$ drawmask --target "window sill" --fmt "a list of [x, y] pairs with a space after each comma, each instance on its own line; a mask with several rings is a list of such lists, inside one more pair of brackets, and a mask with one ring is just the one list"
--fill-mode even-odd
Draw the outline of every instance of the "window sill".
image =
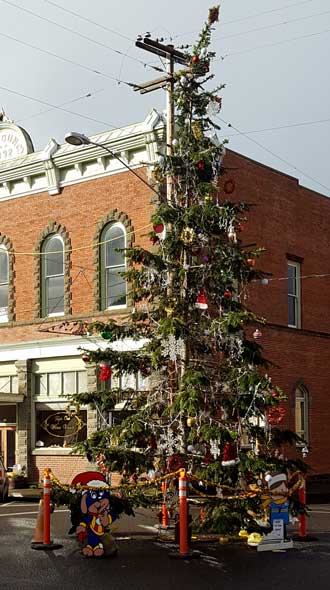
[[66, 456], [70, 455], [75, 456], [75, 455], [80, 456], [79, 453], [76, 453], [72, 454], [72, 448], [70, 447], [62, 448], [64, 447], [53, 447], [55, 448], [47, 447], [49, 448], [44, 448], [36, 449], [32, 450], [32, 455], [37, 456], [53, 456], [57, 455]]

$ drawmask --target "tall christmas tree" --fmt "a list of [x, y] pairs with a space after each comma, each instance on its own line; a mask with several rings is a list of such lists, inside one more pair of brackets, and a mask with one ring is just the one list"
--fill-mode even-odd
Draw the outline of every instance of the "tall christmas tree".
[[[254, 265], [259, 251], [243, 248], [240, 238], [241, 225], [248, 209], [247, 204], [230, 202], [231, 181], [225, 182], [226, 191], [220, 189], [220, 176], [227, 173], [223, 164], [225, 145], [218, 139], [215, 118], [221, 108], [220, 86], [211, 91], [207, 89], [212, 78], [210, 64], [215, 54], [209, 49], [213, 25], [218, 19], [218, 6], [210, 9], [208, 19], [189, 57], [187, 68], [175, 74], [174, 96], [175, 112], [175, 136], [171, 155], [161, 156], [154, 172], [160, 195], [169, 177], [172, 191], [156, 202], [153, 217], [150, 250], [135, 246], [126, 250], [128, 269], [125, 274], [133, 311], [124, 324], [111, 320], [104, 324], [95, 324], [89, 329], [109, 342], [107, 348], [88, 353], [88, 360], [99, 365], [99, 388], [97, 392], [75, 395], [78, 403], [93, 403], [104, 418], [122, 400], [129, 400], [128, 410], [123, 407], [120, 424], [104, 423], [82, 446], [91, 460], [97, 461], [103, 470], [121, 472], [124, 481], [131, 481], [142, 473], [165, 474], [186, 467], [196, 492], [210, 496], [205, 523], [215, 530], [233, 530], [253, 520], [258, 499], [245, 492], [259, 485], [266, 472], [294, 469], [294, 462], [283, 458], [280, 451], [282, 443], [295, 441], [295, 434], [278, 427], [283, 413], [280, 403], [285, 397], [267, 375], [259, 344], [251, 335], [259, 319], [243, 305], [243, 294], [248, 283], [263, 276]], [[126, 375], [137, 375], [149, 385], [139, 390], [123, 388]], [[114, 343], [129, 338], [139, 343], [135, 350], [120, 350]]]

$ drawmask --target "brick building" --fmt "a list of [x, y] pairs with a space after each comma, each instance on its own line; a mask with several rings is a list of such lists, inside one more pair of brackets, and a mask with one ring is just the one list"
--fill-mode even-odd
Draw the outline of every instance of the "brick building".
[[[130, 312], [125, 285], [117, 273], [124, 269], [125, 259], [113, 249], [131, 243], [150, 244], [145, 234], [149, 231], [152, 191], [101, 147], [93, 145], [75, 148], [66, 144], [60, 146], [52, 139], [42, 152], [34, 152], [31, 140], [26, 132], [9, 121], [0, 122], [0, 447], [8, 465], [19, 464], [27, 468], [29, 481], [38, 481], [44, 467], [50, 466], [60, 479], [70, 481], [75, 474], [87, 467], [85, 458], [71, 455], [70, 445], [97, 427], [98, 413], [88, 408], [70, 410], [64, 394], [96, 388], [97, 379], [95, 366], [83, 363], [79, 347], [93, 348], [106, 343], [89, 336], [79, 335], [79, 323]], [[231, 198], [255, 204], [241, 235], [244, 244], [255, 242], [266, 249], [258, 265], [271, 274], [267, 285], [253, 284], [247, 294], [247, 305], [270, 322], [262, 331], [261, 341], [266, 357], [274, 363], [269, 370], [274, 382], [282, 387], [288, 396], [286, 424], [307, 438], [311, 450], [309, 460], [316, 473], [330, 473], [330, 461], [327, 451], [327, 429], [330, 410], [326, 399], [330, 373], [329, 274], [327, 274], [327, 258], [330, 247], [330, 201], [323, 196], [301, 187], [295, 179], [233, 152], [228, 152], [225, 163], [230, 169], [236, 186]], [[93, 141], [113, 150], [146, 181], [164, 142], [164, 122], [158, 112], [152, 111], [143, 123], [93, 136]], [[146, 387], [140, 375], [127, 377], [131, 386]]]

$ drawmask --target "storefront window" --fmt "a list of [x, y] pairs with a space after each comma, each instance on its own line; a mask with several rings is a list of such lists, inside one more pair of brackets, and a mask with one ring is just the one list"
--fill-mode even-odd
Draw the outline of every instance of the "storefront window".
[[71, 447], [76, 443], [85, 440], [87, 436], [87, 411], [83, 410], [71, 413], [64, 410], [53, 410], [42, 408], [42, 404], [38, 404], [36, 411], [36, 448], [53, 447]]

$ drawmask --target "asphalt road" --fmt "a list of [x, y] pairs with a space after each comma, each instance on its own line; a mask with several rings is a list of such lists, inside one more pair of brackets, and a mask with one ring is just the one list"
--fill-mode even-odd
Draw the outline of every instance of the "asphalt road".
[[119, 548], [118, 558], [86, 559], [81, 556], [75, 540], [67, 534], [70, 525], [68, 511], [58, 508], [52, 516], [52, 537], [63, 545], [62, 549], [48, 552], [31, 550], [30, 544], [36, 523], [37, 504], [16, 501], [0, 506], [0, 590], [73, 590], [107, 589], [116, 590], [219, 590], [230, 586], [231, 590], [274, 590], [281, 587], [291, 590], [330, 590], [330, 524], [330, 505], [315, 507], [309, 523], [309, 530], [317, 533], [319, 541], [311, 543], [296, 543], [294, 548], [285, 552], [260, 553], [246, 545], [221, 545], [217, 543], [206, 543], [193, 545], [202, 552], [199, 559], [187, 560], [170, 559], [169, 553], [177, 548], [166, 540], [158, 541], [152, 528], [155, 518], [145, 511], [139, 511], [136, 519], [126, 518], [119, 521], [116, 537]]

